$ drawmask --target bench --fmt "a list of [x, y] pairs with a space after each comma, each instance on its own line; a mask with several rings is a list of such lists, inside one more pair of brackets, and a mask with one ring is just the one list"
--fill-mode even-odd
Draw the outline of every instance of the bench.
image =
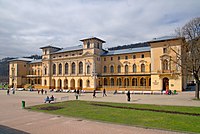
[[44, 100], [46, 101], [44, 103], [48, 102], [51, 103], [51, 101], [57, 102], [56, 101], [57, 99], [56, 98], [52, 99], [51, 98], [47, 99], [45, 98]]

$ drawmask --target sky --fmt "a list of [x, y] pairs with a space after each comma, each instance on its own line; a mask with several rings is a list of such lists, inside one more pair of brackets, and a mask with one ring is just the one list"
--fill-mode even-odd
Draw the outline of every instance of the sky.
[[80, 39], [91, 37], [97, 37], [106, 41], [104, 48], [128, 44], [132, 44], [140, 42], [146, 42], [159, 37], [173, 35], [176, 28], [181, 27], [190, 20], [196, 17], [200, 17], [200, 0], [0, 0], [0, 59], [6, 57], [16, 57], [27, 56], [35, 54], [41, 55], [41, 51], [40, 47], [44, 46], [51, 45], [63, 48], [71, 46], [81, 45]]

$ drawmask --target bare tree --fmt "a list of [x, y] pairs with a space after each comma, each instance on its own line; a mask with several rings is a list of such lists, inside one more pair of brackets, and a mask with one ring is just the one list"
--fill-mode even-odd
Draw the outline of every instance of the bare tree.
[[192, 75], [196, 82], [196, 86], [195, 97], [197, 99], [199, 99], [200, 83], [200, 17], [198, 17], [191, 20], [187, 23], [181, 28], [176, 29], [176, 32], [179, 37], [184, 37], [185, 39], [182, 43], [182, 50], [181, 54], [177, 52], [173, 49], [170, 47], [172, 51], [174, 51], [175, 52], [177, 56], [176, 60], [172, 61], [174, 62], [180, 66], [182, 68], [183, 74], [190, 75]]

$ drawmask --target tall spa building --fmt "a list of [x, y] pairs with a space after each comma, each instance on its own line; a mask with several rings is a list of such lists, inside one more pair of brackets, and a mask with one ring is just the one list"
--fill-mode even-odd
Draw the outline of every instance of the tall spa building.
[[172, 90], [182, 91], [182, 88], [185, 87], [184, 78], [180, 67], [172, 61], [176, 61], [176, 53], [169, 48], [169, 46], [181, 55], [181, 46], [183, 39], [181, 38], [168, 37], [155, 39], [148, 42], [116, 47], [111, 48], [107, 50], [103, 49], [104, 40], [94, 37], [80, 40], [82, 45], [68, 47], [66, 48], [61, 48], [53, 46], [45, 46], [40, 48], [42, 51], [42, 60], [36, 60], [24, 58], [18, 58], [10, 61], [9, 72], [9, 85], [13, 87], [27, 87], [31, 86], [40, 89], [75, 89], [92, 90], [97, 89], [101, 90], [104, 88], [107, 90], [163, 90], [171, 89]]

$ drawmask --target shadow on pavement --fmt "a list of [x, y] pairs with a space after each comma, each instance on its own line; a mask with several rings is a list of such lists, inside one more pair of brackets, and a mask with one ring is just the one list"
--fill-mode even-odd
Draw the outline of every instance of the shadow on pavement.
[[0, 134], [31, 134], [20, 130], [18, 130], [13, 128], [7, 127], [9, 126], [0, 125]]

